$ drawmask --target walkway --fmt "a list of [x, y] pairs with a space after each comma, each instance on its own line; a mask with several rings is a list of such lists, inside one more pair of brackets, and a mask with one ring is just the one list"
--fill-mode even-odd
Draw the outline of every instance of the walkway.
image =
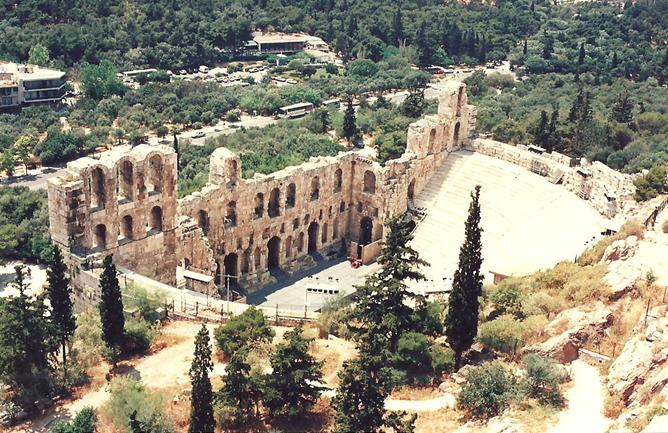
[[549, 429], [547, 433], [570, 433], [574, 432], [603, 433], [607, 431], [613, 421], [603, 416], [604, 402], [604, 390], [599, 369], [589, 365], [580, 360], [576, 360], [571, 365], [573, 385], [566, 393], [567, 407], [559, 415], [557, 424]]

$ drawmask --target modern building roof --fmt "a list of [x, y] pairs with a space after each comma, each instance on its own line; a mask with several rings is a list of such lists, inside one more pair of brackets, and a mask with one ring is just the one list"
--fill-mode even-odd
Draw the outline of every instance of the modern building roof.
[[61, 79], [66, 75], [65, 72], [46, 68], [34, 65], [13, 63], [14, 62], [6, 62], [0, 61], [0, 76], [7, 74], [11, 75], [13, 81], [18, 81], [20, 79], [25, 81], [36, 80], [40, 80]]

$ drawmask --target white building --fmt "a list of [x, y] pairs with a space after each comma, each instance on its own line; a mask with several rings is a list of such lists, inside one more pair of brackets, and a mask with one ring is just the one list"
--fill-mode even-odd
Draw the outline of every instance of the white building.
[[34, 103], [41, 103], [58, 102], [62, 100], [65, 94], [66, 73], [33, 65], [4, 62], [0, 62], [0, 109], [11, 108]]

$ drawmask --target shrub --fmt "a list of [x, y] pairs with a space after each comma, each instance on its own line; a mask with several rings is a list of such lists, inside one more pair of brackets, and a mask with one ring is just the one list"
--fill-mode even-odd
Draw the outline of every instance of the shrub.
[[606, 394], [604, 401], [604, 415], [611, 419], [617, 419], [622, 412], [625, 408], [625, 404], [623, 399], [621, 395], [617, 394]]
[[521, 293], [516, 286], [508, 285], [500, 285], [490, 294], [490, 299], [493, 304], [496, 315], [502, 315], [509, 314], [521, 319], [524, 315], [522, 309], [522, 297]]
[[406, 332], [400, 336], [397, 345], [395, 356], [395, 362], [397, 367], [412, 373], [427, 373], [431, 368], [431, 359], [429, 351], [430, 345], [428, 338], [424, 334], [413, 332]]
[[583, 266], [590, 265], [594, 265], [600, 262], [603, 257], [606, 248], [617, 240], [622, 240], [632, 235], [637, 236], [640, 240], [643, 237], [645, 229], [642, 223], [637, 220], [630, 220], [625, 223], [615, 235], [602, 239], [595, 245], [586, 250], [577, 260], [577, 263]]
[[526, 297], [522, 303], [522, 314], [526, 317], [537, 315], [549, 315], [561, 311], [565, 308], [565, 304], [564, 300], [541, 291], [541, 292], [532, 293]]
[[125, 329], [123, 349], [126, 354], [142, 353], [148, 351], [152, 343], [155, 336], [155, 331], [148, 322], [141, 320], [130, 320], [132, 321], [126, 322]]
[[250, 307], [238, 316], [234, 316], [224, 325], [217, 327], [214, 332], [214, 336], [216, 345], [224, 354], [228, 358], [241, 347], [250, 346], [256, 346], [263, 343], [267, 344], [271, 342], [275, 334], [268, 324], [262, 312], [254, 307]]
[[227, 112], [225, 119], [228, 122], [237, 122], [239, 121], [241, 117], [239, 112], [235, 110]]
[[93, 308], [81, 314], [77, 318], [77, 326], [73, 340], [73, 345], [82, 364], [87, 368], [96, 363], [104, 354], [105, 345], [102, 339], [102, 330], [98, 308]]
[[534, 354], [530, 354], [525, 357], [523, 361], [526, 374], [526, 386], [528, 395], [537, 399], [542, 404], [556, 406], [560, 406], [564, 404], [564, 399], [560, 389], [560, 385], [565, 379], [564, 374], [559, 370], [554, 361]]
[[498, 415], [521, 397], [521, 393], [516, 379], [501, 362], [495, 361], [474, 369], [470, 373], [459, 394], [457, 399], [459, 407], [467, 412], [472, 417], [486, 419]]
[[454, 353], [451, 349], [437, 345], [434, 345], [429, 348], [429, 352], [433, 374], [439, 375], [445, 373], [450, 373], [454, 371]]
[[639, 177], [634, 180], [634, 184], [636, 187], [635, 199], [639, 201], [645, 201], [653, 198], [667, 191], [668, 185], [668, 167], [664, 166], [657, 166], [650, 169], [648, 173]]
[[114, 431], [119, 431], [128, 433], [132, 432], [129, 424], [131, 416], [136, 413], [136, 418], [142, 427], [142, 431], [148, 433], [169, 433], [173, 431], [173, 422], [167, 414], [165, 402], [163, 395], [155, 392], [147, 391], [141, 381], [125, 376], [114, 379], [111, 384], [111, 395], [103, 410], [115, 427]]
[[523, 339], [524, 327], [522, 323], [510, 315], [503, 315], [489, 322], [483, 323], [480, 328], [478, 337], [481, 343], [491, 349], [509, 354], [522, 347], [524, 343]]
[[138, 311], [140, 318], [147, 322], [152, 323], [156, 322], [158, 319], [157, 309], [165, 305], [165, 295], [162, 293], [148, 295], [150, 293], [144, 288], [131, 283], [124, 291], [124, 306], [129, 310], [135, 309]]
[[97, 424], [97, 415], [96, 410], [91, 407], [85, 407], [80, 411], [79, 411], [74, 419], [71, 423], [64, 421], [60, 421], [53, 426], [49, 433], [95, 433]]
[[341, 295], [337, 295], [337, 296], [327, 300], [321, 309], [321, 313], [318, 318], [318, 325], [328, 333], [343, 338], [350, 337], [350, 333], [344, 318], [349, 314], [350, 306], [350, 301], [346, 299]]

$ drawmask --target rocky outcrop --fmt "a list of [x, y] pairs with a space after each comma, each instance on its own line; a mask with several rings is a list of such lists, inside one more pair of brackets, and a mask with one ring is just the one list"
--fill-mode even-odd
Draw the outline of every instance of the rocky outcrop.
[[550, 337], [542, 343], [529, 346], [524, 349], [524, 353], [536, 353], [543, 356], [552, 358], [562, 363], [569, 363], [578, 358], [579, 350], [585, 343], [595, 341], [603, 336], [605, 330], [613, 323], [613, 313], [599, 302], [594, 310], [587, 312], [577, 308], [566, 310], [557, 315], [546, 327], [545, 332]]
[[620, 260], [626, 260], [634, 255], [637, 251], [639, 246], [638, 241], [638, 236], [632, 235], [625, 239], [615, 241], [609, 246], [606, 249], [603, 256], [603, 261], [607, 263]]
[[609, 286], [608, 299], [613, 302], [618, 300], [629, 294], [634, 298], [638, 296], [638, 280], [643, 277], [643, 272], [642, 265], [638, 263], [622, 261], [616, 261], [608, 265], [608, 271], [603, 280]]
[[610, 367], [608, 377], [608, 388], [612, 395], [621, 395], [627, 405], [634, 403], [643, 404], [649, 397], [660, 394], [668, 398], [668, 390], [666, 386], [668, 382], [668, 306], [660, 306], [649, 311], [646, 326], [644, 315], [634, 329], [631, 337], [625, 345], [621, 353]]

